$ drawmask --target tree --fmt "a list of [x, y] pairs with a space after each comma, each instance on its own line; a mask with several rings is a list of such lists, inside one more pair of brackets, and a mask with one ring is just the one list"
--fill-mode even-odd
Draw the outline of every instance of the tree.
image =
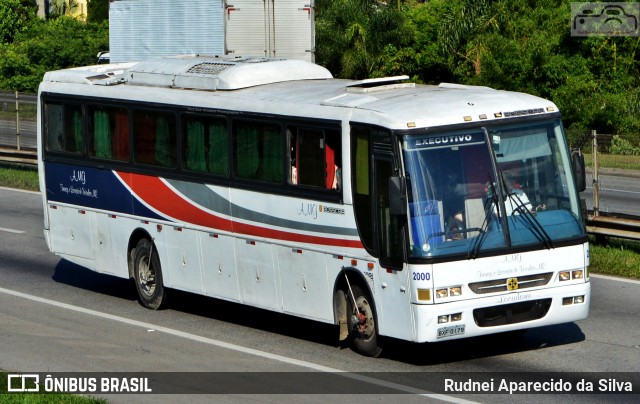
[[26, 30], [18, 35], [14, 43], [4, 45], [0, 47], [0, 88], [28, 92], [36, 92], [43, 75], [47, 71], [71, 67], [94, 64], [96, 60], [96, 54], [100, 51], [108, 48], [108, 22], [98, 23], [86, 23], [71, 17], [62, 16], [55, 19], [44, 21], [38, 19]]
[[0, 44], [9, 43], [13, 42], [17, 34], [25, 29], [36, 17], [37, 8], [33, 1], [17, 0], [3, 0], [0, 4]]
[[88, 0], [87, 7], [87, 22], [97, 22], [99, 23], [109, 19], [109, 0]]
[[376, 72], [383, 63], [383, 52], [388, 45], [399, 45], [406, 39], [403, 14], [395, 2], [393, 5], [372, 0], [332, 0], [317, 3], [316, 32], [317, 44], [316, 55], [318, 63], [323, 65], [340, 77], [360, 79], [370, 77]]
[[62, 16], [75, 16], [77, 12], [78, 12], [80, 8], [80, 4], [75, 0], [51, 0], [50, 4], [51, 10], [53, 15]]
[[463, 71], [468, 75], [468, 68], [471, 66], [476, 77], [482, 73], [481, 63], [483, 55], [487, 52], [486, 34], [493, 32], [498, 28], [498, 16], [490, 0], [468, 0], [464, 1], [452, 2], [449, 9], [444, 12], [440, 20], [438, 38], [442, 51], [450, 58], [452, 66], [456, 71]]

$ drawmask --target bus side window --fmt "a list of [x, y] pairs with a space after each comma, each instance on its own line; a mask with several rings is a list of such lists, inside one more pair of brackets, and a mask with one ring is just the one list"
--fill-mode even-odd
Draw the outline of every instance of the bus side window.
[[282, 183], [284, 176], [284, 137], [280, 126], [263, 122], [245, 121], [236, 120], [233, 125], [234, 167], [234, 173], [236, 177], [274, 183]]
[[338, 131], [329, 131], [305, 128], [293, 128], [289, 127], [287, 131], [290, 139], [291, 183], [295, 185], [302, 185], [327, 189], [340, 189], [341, 144]]
[[122, 161], [129, 161], [129, 124], [128, 111], [123, 108], [110, 108], [106, 107], [90, 106], [88, 115], [89, 123], [89, 135], [91, 138], [91, 148], [89, 152], [91, 157]]
[[82, 110], [80, 105], [48, 103], [45, 105], [46, 117], [46, 140], [47, 150], [80, 154], [84, 153], [82, 127]]
[[153, 111], [145, 111], [139, 110], [134, 112], [134, 130], [135, 152], [135, 159], [137, 163], [168, 167], [172, 168], [176, 166], [176, 131], [175, 118], [172, 114]]
[[188, 116], [183, 119], [183, 157], [184, 165], [187, 170], [201, 172], [224, 175], [228, 174], [228, 136], [226, 122], [223, 118], [214, 118], [195, 116]]

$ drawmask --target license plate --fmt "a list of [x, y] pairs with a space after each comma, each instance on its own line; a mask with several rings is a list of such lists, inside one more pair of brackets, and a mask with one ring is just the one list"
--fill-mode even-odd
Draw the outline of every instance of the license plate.
[[461, 325], [450, 326], [441, 328], [440, 327], [437, 331], [437, 338], [443, 338], [458, 335], [464, 334], [465, 330], [465, 325], [463, 324]]

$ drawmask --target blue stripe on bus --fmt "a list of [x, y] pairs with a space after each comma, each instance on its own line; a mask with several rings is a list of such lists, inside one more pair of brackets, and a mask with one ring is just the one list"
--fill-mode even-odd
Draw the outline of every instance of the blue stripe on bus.
[[151, 219], [166, 220], [136, 199], [125, 186], [111, 170], [45, 161], [45, 182], [48, 201], [69, 204], [123, 214], [133, 215]]

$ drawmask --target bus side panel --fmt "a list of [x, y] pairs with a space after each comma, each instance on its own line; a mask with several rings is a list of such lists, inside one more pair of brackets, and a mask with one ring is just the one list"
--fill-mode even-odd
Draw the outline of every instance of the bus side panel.
[[333, 322], [332, 299], [332, 287], [330, 288], [327, 276], [326, 259], [333, 260], [328, 254], [301, 249], [303, 248], [277, 247], [280, 278], [283, 301], [283, 309], [285, 313], [294, 314], [327, 322]]
[[202, 250], [202, 260], [204, 291], [205, 295], [236, 301], [240, 301], [240, 292], [238, 282], [238, 273], [236, 269], [236, 257], [233, 237], [215, 233], [200, 233], [200, 243]]
[[375, 284], [375, 294], [374, 299], [376, 306], [378, 318], [379, 334], [411, 341], [415, 339], [415, 325], [413, 318], [410, 302], [410, 295], [412, 292], [409, 279], [411, 273], [406, 265], [402, 271], [397, 271], [387, 272], [384, 268], [380, 267], [378, 274], [378, 280]]
[[164, 226], [164, 248], [159, 247], [160, 253], [166, 255], [166, 265], [162, 268], [166, 268], [163, 272], [165, 284], [168, 286], [186, 291], [202, 294], [204, 292], [203, 285], [203, 281], [201, 268], [200, 251], [198, 240], [198, 231], [186, 229], [179, 226]]
[[[114, 248], [113, 239], [114, 230], [111, 225], [115, 220], [112, 216], [100, 213], [96, 213], [92, 215], [93, 219], [92, 227], [94, 231], [93, 232], [93, 237], [95, 241], [95, 260], [96, 271], [109, 274], [115, 274], [117, 267], [117, 249]], [[126, 260], [125, 262], [125, 269], [126, 267]]]
[[278, 276], [276, 272], [277, 268], [274, 264], [274, 258], [272, 254], [273, 246], [269, 243], [250, 239], [236, 238], [234, 243], [237, 254], [237, 260], [238, 280], [240, 285], [241, 297], [242, 302], [248, 304], [277, 311], [281, 311], [281, 305], [278, 296], [277, 282]]
[[69, 255], [93, 260], [95, 256], [91, 216], [95, 213], [86, 211], [83, 208], [71, 207], [55, 204], [49, 204], [49, 220], [51, 239], [51, 248], [53, 252], [62, 255]]

